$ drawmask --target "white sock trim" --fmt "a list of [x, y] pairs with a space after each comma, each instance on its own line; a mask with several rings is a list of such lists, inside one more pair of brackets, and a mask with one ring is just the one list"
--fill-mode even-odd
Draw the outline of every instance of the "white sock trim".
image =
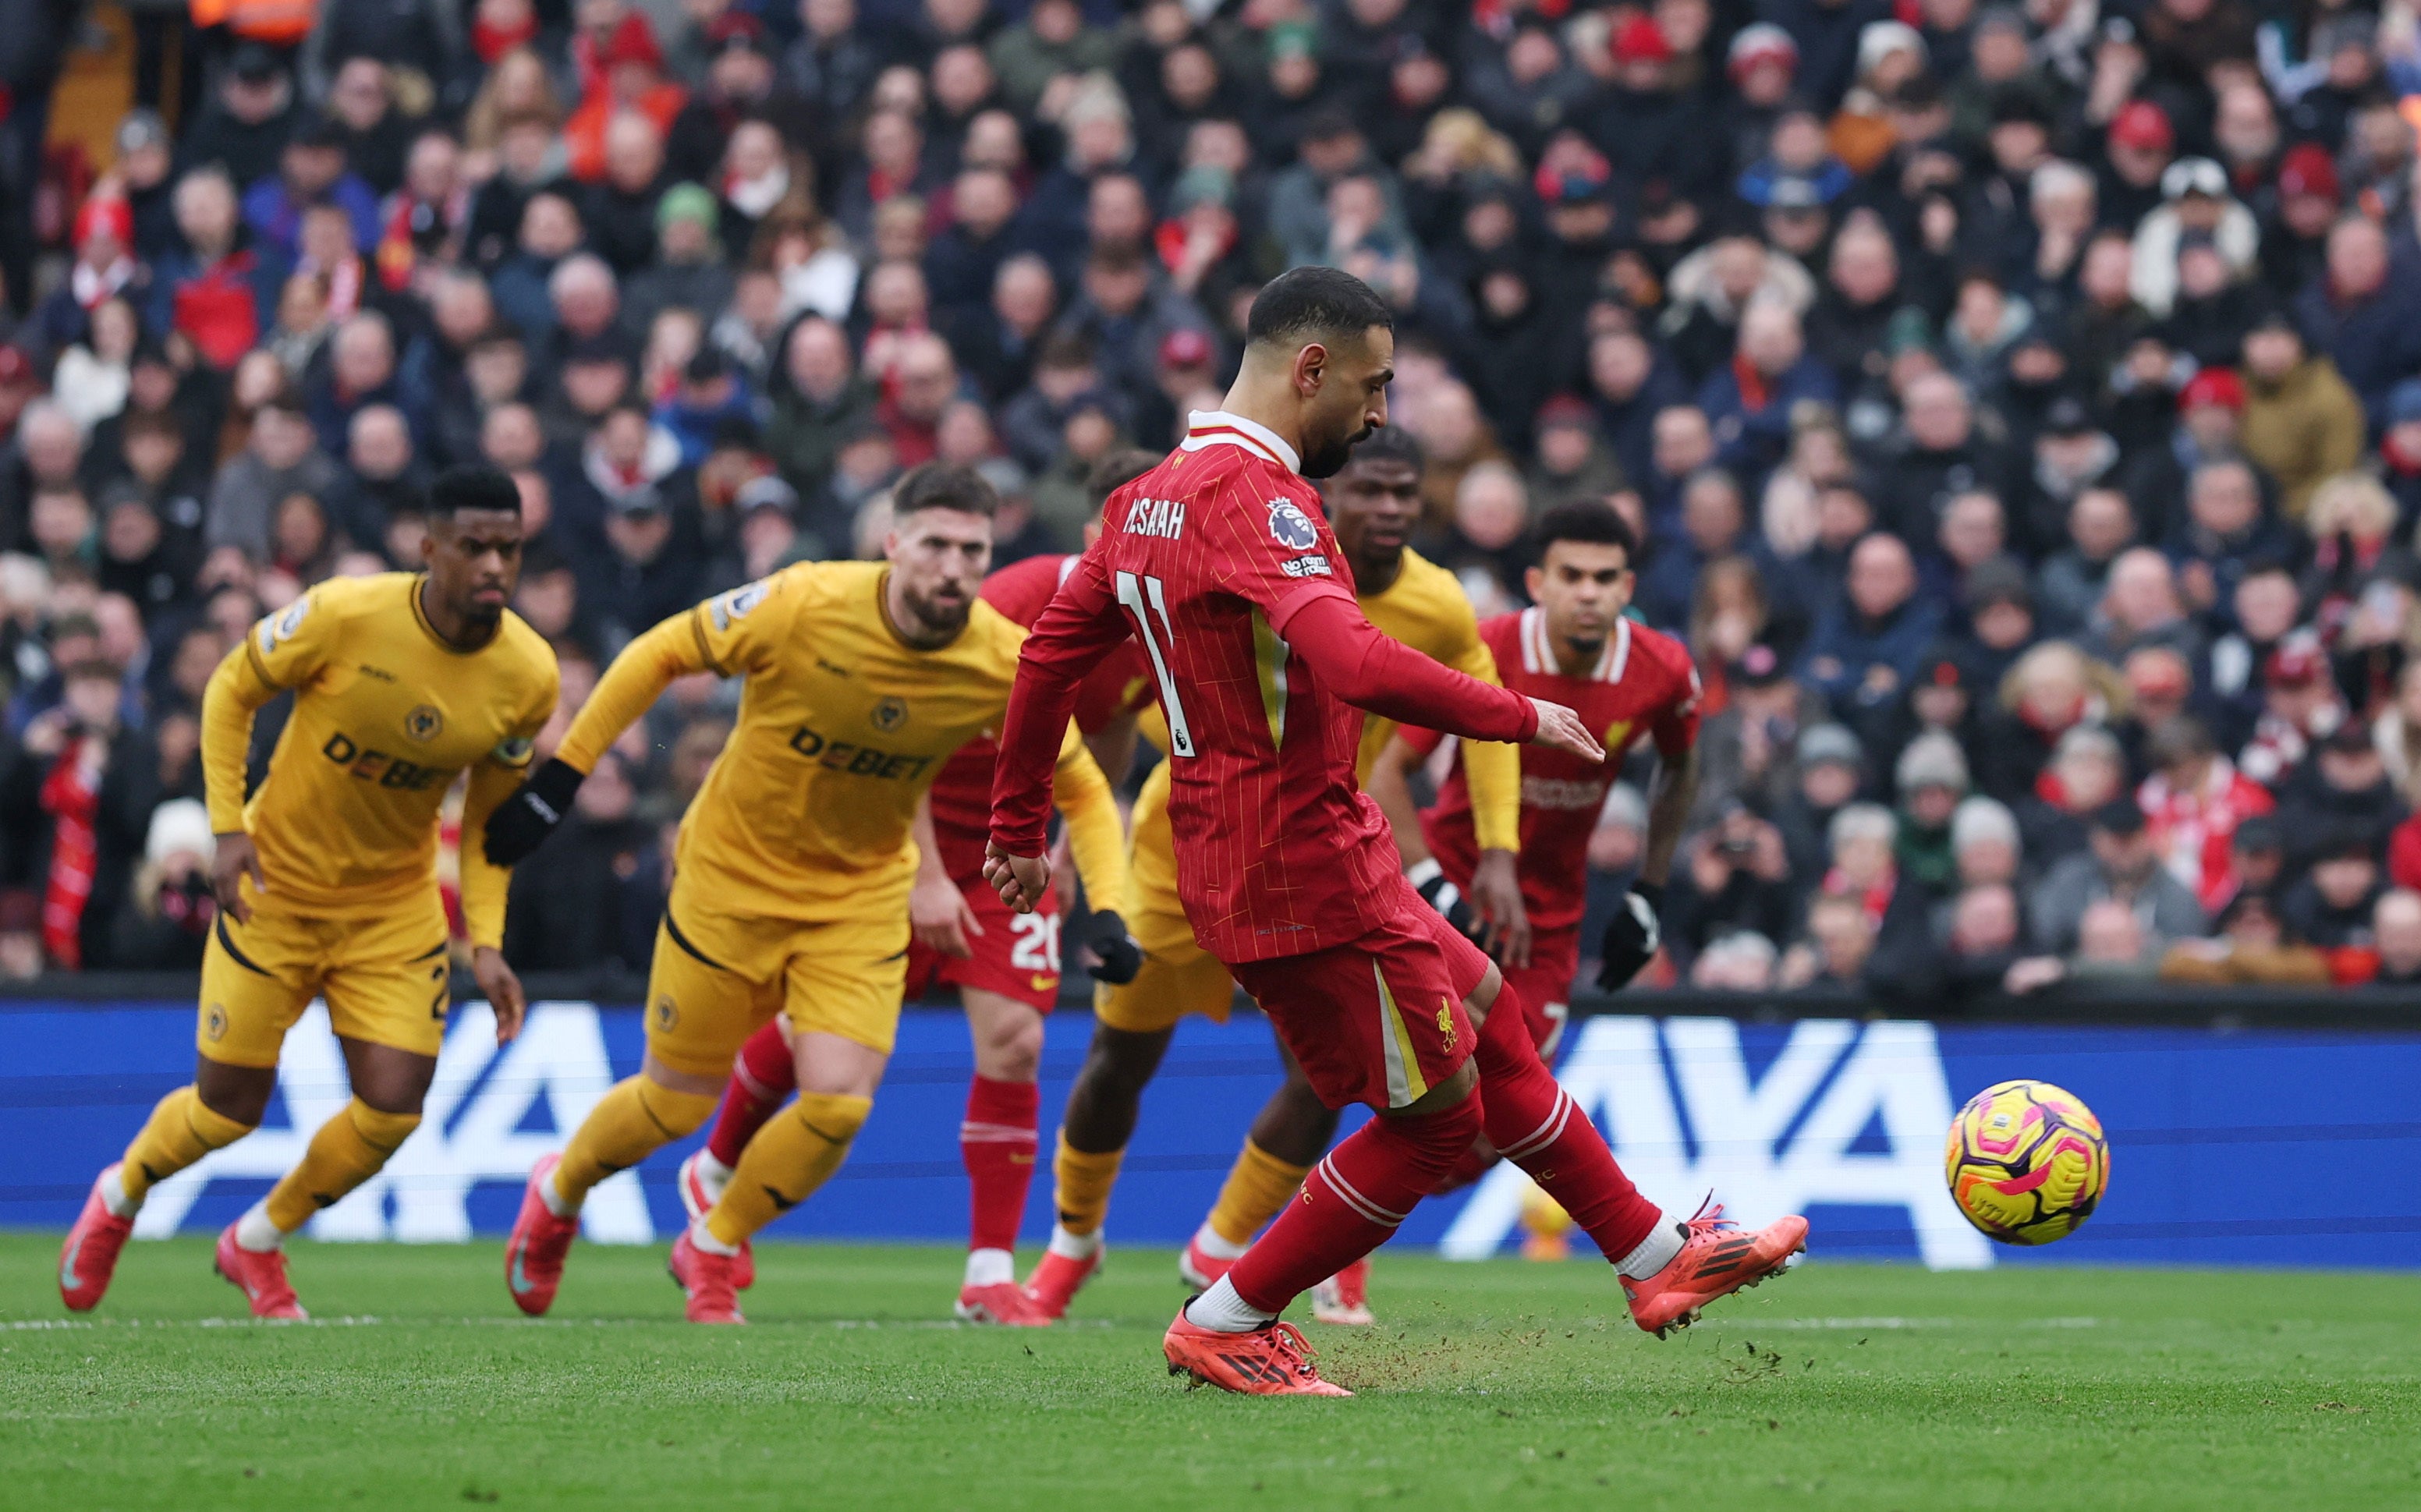
[[715, 1237], [709, 1228], [705, 1219], [701, 1217], [690, 1225], [690, 1239], [694, 1247], [705, 1253], [727, 1257], [736, 1256], [740, 1253], [739, 1246], [726, 1244]]
[[1344, 1178], [1334, 1163], [1333, 1157], [1323, 1157], [1317, 1168], [1318, 1173], [1349, 1208], [1367, 1222], [1391, 1229], [1400, 1225], [1408, 1214], [1388, 1210], [1367, 1198]]
[[1241, 1244], [1227, 1239], [1217, 1232], [1208, 1219], [1198, 1227], [1193, 1242], [1202, 1253], [1214, 1258], [1233, 1261], [1245, 1254], [1250, 1247], [1249, 1241]]
[[143, 1202], [128, 1195], [122, 1183], [122, 1165], [112, 1165], [99, 1177], [98, 1188], [103, 1204], [113, 1216], [122, 1219], [133, 1218], [140, 1209]]
[[1516, 1163], [1546, 1147], [1561, 1137], [1575, 1105], [1567, 1093], [1559, 1091], [1555, 1103], [1541, 1125], [1525, 1137], [1503, 1148], [1500, 1153], [1504, 1158]]
[[285, 1235], [268, 1216], [265, 1197], [249, 1208], [237, 1222], [235, 1239], [239, 1247], [252, 1253], [271, 1253], [280, 1248]]
[[727, 1183], [733, 1174], [733, 1167], [725, 1164], [708, 1149], [700, 1148], [695, 1156], [697, 1173], [704, 1183], [717, 1190]]
[[1055, 1223], [1048, 1242], [1049, 1253], [1072, 1260], [1086, 1260], [1099, 1254], [1103, 1246], [1103, 1235], [1100, 1229], [1086, 1235], [1073, 1234]]
[[965, 1265], [963, 1284], [968, 1288], [1015, 1283], [1015, 1260], [1010, 1251], [997, 1248], [979, 1248], [969, 1251]]
[[1660, 1212], [1657, 1221], [1637, 1246], [1617, 1262], [1617, 1273], [1632, 1280], [1645, 1281], [1663, 1270], [1683, 1248], [1684, 1228]]
[[1223, 1275], [1210, 1289], [1185, 1305], [1184, 1316], [1196, 1326], [1220, 1333], [1246, 1333], [1265, 1326], [1277, 1316], [1252, 1307], [1242, 1300], [1228, 1278]]
[[554, 1172], [550, 1172], [546, 1179], [538, 1183], [539, 1192], [547, 1208], [557, 1218], [569, 1218], [578, 1215], [580, 1205], [571, 1201], [559, 1191], [557, 1185], [558, 1166]]

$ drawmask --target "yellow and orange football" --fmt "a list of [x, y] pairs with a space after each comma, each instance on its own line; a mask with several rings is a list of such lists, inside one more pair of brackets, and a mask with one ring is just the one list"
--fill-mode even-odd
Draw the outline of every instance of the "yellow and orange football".
[[2044, 1082], [2017, 1079], [1986, 1088], [1967, 1103], [1949, 1128], [1945, 1167], [1950, 1192], [1960, 1211], [1976, 1228], [1996, 1241], [2019, 1245], [2044, 1245], [2069, 1236], [2089, 1218], [2107, 1190], [2110, 1163], [2107, 1141], [2098, 1118], [2074, 1094]]

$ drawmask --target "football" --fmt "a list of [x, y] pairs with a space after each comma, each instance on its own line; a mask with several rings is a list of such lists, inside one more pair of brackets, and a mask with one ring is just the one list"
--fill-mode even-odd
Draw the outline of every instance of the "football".
[[1946, 1142], [1945, 1173], [1950, 1192], [1961, 1213], [1979, 1230], [1998, 1242], [2028, 1246], [2047, 1244], [2070, 1235], [2089, 1218], [2107, 1190], [2110, 1163], [2107, 1142], [2099, 1120], [2081, 1099], [2060, 1087], [2039, 1081], [2015, 1080], [1990, 1086], [1967, 1102], [1951, 1125]]

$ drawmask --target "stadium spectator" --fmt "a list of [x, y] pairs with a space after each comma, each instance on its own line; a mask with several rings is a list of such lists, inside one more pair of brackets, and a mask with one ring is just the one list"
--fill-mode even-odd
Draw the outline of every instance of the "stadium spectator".
[[[2193, 891], [2205, 911], [2216, 913], [2239, 884], [2230, 865], [2232, 834], [2244, 820], [2276, 807], [2271, 792], [2236, 771], [2231, 761], [2219, 753], [2208, 728], [2193, 717], [2179, 714], [2149, 729], [2142, 755], [2151, 772], [2136, 794], [2149, 823], [2150, 843], [2172, 876]], [[2367, 732], [2357, 732], [2367, 750]]]
[[2379, 968], [2373, 982], [2383, 987], [2410, 987], [2421, 983], [2421, 895], [2401, 887], [2382, 894], [2373, 913], [2374, 946], [2379, 956]]
[[2309, 872], [2288, 888], [2281, 903], [2281, 917], [2295, 935], [2323, 949], [2368, 946], [2373, 943], [2372, 919], [2383, 885], [2373, 840], [2358, 827], [2345, 826], [2323, 831], [2320, 841], [2313, 847]]
[[[2139, 921], [2143, 938], [2162, 942], [2204, 934], [2208, 917], [2193, 890], [2170, 874], [2147, 830], [2143, 810], [2131, 796], [2105, 803], [2087, 821], [2088, 850], [2055, 865], [2032, 890], [2027, 908], [2033, 946], [2044, 956], [2065, 957], [2079, 949], [2081, 928], [2089, 911], [2099, 904], [2116, 903], [2120, 912]], [[2144, 945], [2141, 938], [2128, 959], [2139, 958]]]
[[2362, 456], [2366, 422], [2362, 405], [2327, 355], [2306, 351], [2301, 332], [2287, 313], [2274, 308], [2257, 320], [2242, 340], [2242, 361], [2247, 397], [2242, 436], [2244, 454], [2278, 483], [2281, 507], [2289, 520], [2301, 520], [2319, 481], [2352, 468]]
[[1943, 615], [1937, 605], [1921, 598], [1915, 567], [1907, 546], [1897, 536], [1877, 533], [1863, 539], [1851, 553], [1845, 597], [1819, 620], [1801, 661], [1802, 675], [1836, 705], [1870, 707], [1895, 697], [1913, 674], [1919, 659], [1941, 631]]

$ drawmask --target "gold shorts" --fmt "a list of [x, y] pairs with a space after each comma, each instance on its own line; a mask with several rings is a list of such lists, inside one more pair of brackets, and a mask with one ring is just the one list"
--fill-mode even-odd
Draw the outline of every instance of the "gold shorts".
[[1148, 779], [1133, 807], [1128, 896], [1121, 915], [1143, 952], [1143, 966], [1134, 980], [1123, 985], [1097, 984], [1094, 1009], [1098, 1023], [1132, 1034], [1169, 1031], [1186, 1015], [1196, 1014], [1225, 1022], [1237, 989], [1225, 965], [1199, 945], [1179, 899], [1167, 803], [1167, 767], [1164, 761]]
[[658, 1061], [678, 1071], [718, 1080], [726, 1075], [741, 1043], [778, 1012], [786, 1015], [791, 1031], [834, 1034], [887, 1055], [894, 1046], [904, 985], [910, 935], [905, 897], [886, 891], [876, 901], [879, 909], [820, 922], [721, 914], [693, 908], [677, 893], [660, 924], [649, 978], [647, 1012], [648, 1048]]
[[431, 886], [421, 903], [365, 917], [323, 917], [284, 912], [272, 896], [255, 897], [251, 921], [240, 924], [222, 912], [212, 927], [202, 966], [197, 1049], [210, 1061], [270, 1068], [277, 1064], [283, 1038], [316, 996], [324, 998], [333, 1030], [339, 1037], [434, 1057], [441, 1049], [450, 1000], [447, 919], [438, 891]]

